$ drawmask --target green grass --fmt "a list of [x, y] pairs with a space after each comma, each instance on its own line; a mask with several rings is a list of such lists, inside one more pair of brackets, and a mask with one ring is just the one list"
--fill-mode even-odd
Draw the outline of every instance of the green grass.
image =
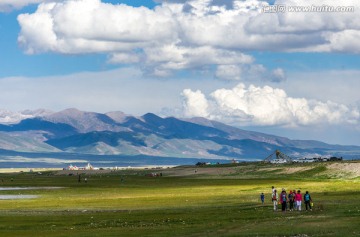
[[[276, 170], [264, 171], [260, 169], [271, 166], [251, 163], [233, 167], [238, 172], [230, 175], [196, 175], [184, 177], [146, 177], [145, 173], [150, 171], [120, 171], [103, 175], [81, 176], [88, 179], [88, 183], [78, 183], [77, 176], [58, 176], [51, 172], [38, 175], [32, 173], [0, 174], [0, 178], [5, 180], [0, 186], [35, 187], [64, 187], [60, 189], [46, 189], [1, 191], [0, 195], [7, 194], [31, 194], [40, 195], [38, 199], [18, 200], [0, 200], [0, 236], [75, 236], [79, 237], [104, 236], [360, 236], [360, 179], [330, 179], [320, 173], [326, 171], [326, 167], [319, 165], [312, 166], [308, 170], [288, 175], [278, 175], [288, 165], [276, 166]], [[273, 212], [270, 200], [271, 185], [279, 188], [309, 190], [315, 203], [313, 212]], [[263, 207], [259, 202], [259, 196], [262, 191], [266, 194], [266, 203]]]

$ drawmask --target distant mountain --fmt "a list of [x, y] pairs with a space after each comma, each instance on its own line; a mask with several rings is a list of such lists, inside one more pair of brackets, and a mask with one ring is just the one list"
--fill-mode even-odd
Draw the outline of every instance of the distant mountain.
[[0, 131], [7, 132], [13, 132], [34, 131], [38, 131], [39, 133], [43, 133], [46, 137], [50, 138], [55, 137], [62, 137], [72, 135], [79, 132], [73, 127], [67, 124], [63, 123], [54, 123], [46, 121], [41, 118], [34, 118], [32, 119], [25, 119], [20, 122], [17, 124], [5, 125], [1, 125], [0, 123]]
[[286, 138], [273, 135], [266, 134], [258, 132], [248, 131], [231, 126], [215, 121], [207, 120], [209, 119], [201, 118], [197, 117], [197, 118], [184, 119], [184, 121], [186, 121], [197, 124], [218, 129], [227, 133], [228, 134], [230, 139], [236, 139], [240, 140], [247, 139], [271, 144], [281, 146], [282, 144], [286, 144], [291, 141], [290, 140]]
[[117, 123], [117, 122], [110, 117], [104, 114], [97, 113], [91, 112], [86, 112], [80, 111], [76, 109], [67, 109], [62, 111], [55, 113], [42, 117], [42, 119], [50, 122], [67, 124], [77, 129], [81, 133], [89, 132], [94, 131], [119, 131], [124, 130]]
[[69, 109], [54, 113], [39, 113], [30, 119], [26, 117], [16, 124], [0, 123], [0, 150], [5, 151], [28, 152], [41, 152], [77, 155], [80, 156], [87, 155], [108, 157], [129, 156], [218, 159], [241, 159], [246, 160], [263, 159], [278, 149], [291, 157], [316, 156], [342, 156], [349, 159], [360, 157], [360, 146], [343, 146], [327, 144], [319, 141], [303, 140], [293, 140], [283, 137], [240, 129], [222, 123], [201, 118], [181, 119], [171, 117], [163, 118], [151, 113], [138, 117], [127, 115], [122, 112], [110, 112], [105, 114], [80, 111], [76, 109]]
[[131, 116], [127, 115], [124, 113], [120, 111], [111, 111], [113, 112], [109, 112], [104, 115], [106, 115], [112, 119], [116, 122], [118, 123], [122, 123], [129, 117]]
[[0, 141], [1, 149], [17, 151], [24, 152], [57, 152], [62, 151], [44, 142], [45, 137], [44, 139], [43, 135], [35, 132], [8, 133], [0, 132]]

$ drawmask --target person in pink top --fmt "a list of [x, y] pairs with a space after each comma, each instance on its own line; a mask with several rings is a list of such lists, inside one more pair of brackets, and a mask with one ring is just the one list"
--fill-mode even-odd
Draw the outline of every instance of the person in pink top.
[[298, 211], [301, 211], [302, 197], [300, 190], [299, 189], [295, 195], [295, 197], [296, 207]]

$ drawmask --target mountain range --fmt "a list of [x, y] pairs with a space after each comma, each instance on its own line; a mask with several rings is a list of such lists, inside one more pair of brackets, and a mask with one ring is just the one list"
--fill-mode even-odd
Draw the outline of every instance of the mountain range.
[[264, 159], [278, 149], [290, 157], [341, 156], [345, 159], [354, 159], [360, 157], [360, 146], [349, 146], [333, 145], [311, 140], [293, 140], [283, 137], [245, 130], [202, 118], [183, 119], [172, 117], [163, 118], [151, 113], [139, 117], [128, 115], [122, 112], [97, 113], [93, 112], [86, 112], [75, 109], [68, 109], [58, 112], [53, 112], [45, 110], [28, 111], [13, 114], [9, 111], [0, 111], [0, 156], [14, 152], [19, 156], [31, 156], [28, 154], [47, 154], [47, 157], [53, 157], [55, 153], [63, 156], [80, 157], [92, 156], [101, 157], [134, 157], [138, 156], [162, 158], [187, 158], [227, 160], [233, 159], [240, 160], [259, 160]]

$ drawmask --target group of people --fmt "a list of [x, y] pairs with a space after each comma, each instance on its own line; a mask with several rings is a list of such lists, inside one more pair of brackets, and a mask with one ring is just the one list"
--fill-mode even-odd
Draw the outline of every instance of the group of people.
[[[300, 190], [290, 190], [288, 194], [284, 188], [283, 188], [280, 194], [278, 194], [278, 191], [272, 185], [272, 194], [271, 198], [273, 205], [274, 212], [278, 210], [278, 206], [280, 203], [281, 207], [281, 209], [284, 213], [287, 210], [292, 211], [294, 210], [301, 211], [302, 203], [304, 200], [306, 211], [308, 210], [312, 211], [312, 206], [313, 204], [312, 199], [308, 191], [303, 195], [302, 194]], [[260, 198], [262, 202], [264, 205], [265, 197], [264, 193], [261, 193]]]

